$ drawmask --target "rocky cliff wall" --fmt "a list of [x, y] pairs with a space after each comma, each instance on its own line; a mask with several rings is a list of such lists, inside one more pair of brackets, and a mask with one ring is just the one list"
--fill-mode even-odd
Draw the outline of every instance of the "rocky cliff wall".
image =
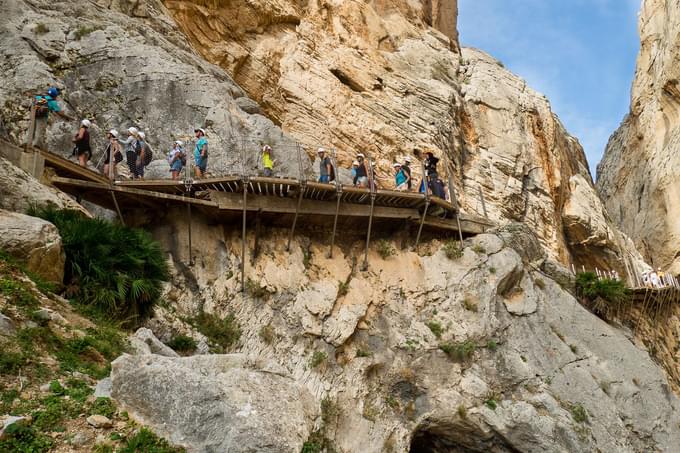
[[[278, 125], [305, 144], [324, 144], [338, 150], [339, 164], [348, 168], [356, 151], [370, 154], [377, 163], [377, 175], [386, 187], [392, 187], [392, 163], [417, 149], [432, 152], [445, 159], [442, 165], [451, 175], [463, 209], [487, 216], [496, 222], [521, 221], [531, 225], [542, 245], [559, 261], [589, 268], [615, 268], [624, 276], [628, 267], [623, 261], [637, 255], [612, 224], [594, 189], [583, 151], [577, 140], [569, 135], [553, 113], [547, 99], [486, 54], [472, 49], [459, 49], [456, 33], [450, 32], [456, 21], [441, 22], [457, 9], [455, 2], [289, 2], [283, 0], [262, 2], [165, 1], [166, 5], [195, 48], [209, 61], [224, 68]], [[438, 10], [441, 20], [430, 18]]]
[[[196, 217], [193, 229], [195, 264], [188, 267], [187, 226], [182, 212], [169, 212], [167, 217], [149, 226], [173, 257], [174, 275], [166, 295], [176, 313], [159, 314], [152, 327], [161, 338], [172, 338], [179, 326], [172, 319], [194, 316], [199, 310], [233, 316], [243, 329], [237, 351], [307, 389], [321, 407], [315, 425], [339, 452], [432, 451], [433, 446], [488, 451], [672, 451], [678, 440], [679, 403], [661, 369], [622, 332], [588, 313], [558, 282], [569, 273], [550, 260], [526, 227], [514, 224], [495, 234], [481, 235], [465, 243], [462, 253], [448, 256], [437, 241], [422, 245], [420, 254], [400, 249], [397, 241], [376, 242], [369, 252], [369, 271], [359, 271], [354, 258], [362, 253], [363, 241], [341, 241], [332, 258], [327, 257], [327, 242], [298, 235], [289, 253], [285, 251], [287, 231], [267, 230], [260, 240], [261, 252], [257, 258], [247, 257], [247, 294], [240, 294], [239, 231], [210, 226]], [[190, 413], [202, 399], [200, 387], [159, 402], [152, 387], [120, 399], [132, 412], [142, 411], [153, 399], [156, 417], [144, 419], [172, 439], [189, 439], [199, 445], [207, 439], [197, 437], [194, 422], [168, 423], [177, 419], [177, 399], [183, 399]], [[137, 372], [144, 383], [166, 382], [169, 372], [151, 366]], [[123, 370], [113, 386], [130, 385]], [[300, 411], [291, 404], [291, 417], [299, 417]], [[382, 259], [385, 246], [392, 249], [392, 255]], [[169, 359], [163, 368], [174, 369]]]
[[[250, 139], [247, 168], [253, 172], [260, 141], [283, 147], [293, 143], [230, 78], [223, 70], [206, 62], [196, 54], [160, 2], [117, 0], [93, 2], [3, 0], [3, 20], [0, 24], [0, 133], [15, 143], [22, 143], [27, 129], [30, 94], [41, 94], [52, 84], [63, 89], [62, 103], [66, 113], [78, 119], [89, 118], [94, 124], [91, 133], [95, 145], [93, 163], [97, 162], [104, 149], [105, 132], [113, 127], [122, 132], [131, 125], [147, 131], [149, 142], [156, 151], [155, 160], [148, 168], [149, 176], [168, 177], [168, 166], [164, 156], [174, 139], [193, 140], [193, 129], [198, 126], [206, 127], [212, 148], [210, 170], [218, 174], [240, 166], [242, 136]], [[70, 140], [79, 126], [56, 117], [49, 123], [49, 150], [69, 156], [73, 146]], [[297, 162], [280, 161], [279, 173], [298, 172]]]
[[611, 137], [602, 160], [598, 166], [597, 187], [609, 211], [622, 230], [632, 238], [639, 249], [655, 267], [670, 268], [676, 275], [680, 270], [678, 255], [680, 248], [680, 232], [678, 195], [680, 191], [680, 155], [677, 151], [680, 143], [680, 92], [678, 88], [680, 69], [677, 64], [680, 40], [680, 4], [676, 1], [644, 0], [639, 18], [641, 46], [632, 90], [630, 111], [619, 128]]

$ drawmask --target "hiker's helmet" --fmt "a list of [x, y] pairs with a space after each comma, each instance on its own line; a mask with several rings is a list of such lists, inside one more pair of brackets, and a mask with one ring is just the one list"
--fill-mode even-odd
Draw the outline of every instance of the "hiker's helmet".
[[81, 122], [81, 126], [87, 128], [91, 127], [91, 122], [87, 119], [83, 119]]
[[47, 94], [51, 97], [55, 98], [58, 96], [60, 92], [58, 88], [56, 87], [51, 87], [47, 90]]

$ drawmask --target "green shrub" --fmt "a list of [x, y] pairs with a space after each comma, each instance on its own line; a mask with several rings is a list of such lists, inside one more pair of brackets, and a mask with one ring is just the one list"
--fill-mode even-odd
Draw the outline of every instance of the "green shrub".
[[268, 324], [269, 325], [262, 326], [262, 327], [259, 332], [259, 335], [263, 342], [269, 345], [273, 343], [276, 338], [276, 335], [272, 326]]
[[316, 368], [327, 360], [327, 355], [325, 352], [321, 351], [315, 351], [310, 359], [309, 364], [310, 368]]
[[497, 404], [496, 400], [492, 397], [493, 398], [490, 398], [485, 401], [485, 405], [491, 409], [494, 410], [497, 408]]
[[133, 436], [125, 440], [123, 446], [117, 450], [117, 453], [178, 453], [186, 451], [182, 448], [172, 447], [167, 441], [159, 437], [151, 431], [146, 428], [143, 428]]
[[489, 272], [492, 274], [496, 274], [497, 270], [495, 267], [491, 266], [490, 268], [489, 266]]
[[491, 339], [493, 340], [488, 340], [486, 345], [487, 349], [491, 350], [492, 351], [496, 351], [498, 344], [495, 340]]
[[47, 25], [41, 22], [39, 24], [38, 22], [33, 30], [34, 34], [40, 35], [48, 33], [50, 31]]
[[0, 451], [5, 452], [40, 453], [49, 451], [53, 445], [53, 441], [49, 437], [38, 432], [34, 427], [25, 425], [20, 423], [16, 423], [9, 426], [5, 431], [5, 435], [4, 439], [0, 440]]
[[338, 287], [337, 296], [335, 297], [339, 298], [344, 296], [348, 293], [349, 287], [349, 281], [343, 282], [342, 281], [338, 281]]
[[163, 282], [168, 280], [169, 274], [166, 258], [158, 243], [146, 231], [127, 227], [102, 220], [85, 218], [78, 211], [49, 208], [34, 208], [31, 213], [55, 224], [61, 235], [66, 256], [65, 273], [64, 281], [73, 291], [79, 302], [95, 307], [105, 314], [120, 319], [136, 322], [149, 316], [160, 295]]
[[579, 403], [571, 406], [570, 411], [573, 419], [578, 423], [584, 423], [588, 422], [589, 416], [588, 418], [588, 413], [584, 406]]
[[461, 405], [458, 406], [457, 411], [458, 414], [460, 418], [465, 419], [467, 418], [467, 410], [465, 406], [461, 404]]
[[239, 326], [233, 314], [228, 314], [224, 319], [212, 314], [202, 313], [191, 320], [192, 324], [216, 346], [220, 352], [224, 352], [237, 343], [240, 337], [241, 333]]
[[84, 37], [95, 31], [100, 29], [100, 27], [92, 26], [80, 26], [75, 30], [74, 34], [74, 38], [79, 41], [80, 40]]
[[466, 310], [473, 312], [478, 312], [479, 310], [478, 304], [467, 298], [466, 297], [463, 301], [463, 305]]
[[435, 321], [431, 321], [427, 323], [428, 327], [438, 340], [441, 337], [444, 330], [442, 326], [439, 322]]
[[17, 374], [20, 369], [28, 363], [28, 358], [25, 354], [17, 352], [13, 352], [4, 350], [0, 350], [0, 375], [13, 375]]
[[454, 360], [461, 361], [465, 361], [471, 357], [477, 347], [476, 342], [469, 340], [463, 342], [453, 343], [447, 342], [439, 345], [439, 349], [441, 350]]
[[265, 298], [269, 296], [269, 292], [267, 291], [266, 287], [262, 286], [260, 283], [248, 278], [245, 283], [246, 292], [254, 298]]
[[485, 254], [486, 253], [486, 249], [481, 245], [479, 244], [477, 244], [473, 246], [472, 249], [475, 253], [481, 254]]
[[396, 253], [396, 251], [389, 241], [382, 239], [377, 242], [377, 250], [379, 255], [384, 259], [388, 258]]
[[535, 286], [542, 290], [544, 290], [546, 286], [546, 285], [544, 280], [540, 278], [536, 278], [534, 281]]
[[321, 415], [323, 422], [327, 425], [333, 421], [339, 414], [339, 408], [336, 402], [329, 397], [324, 397], [321, 402]]
[[172, 338], [166, 345], [176, 351], [181, 352], [192, 352], [196, 350], [197, 346], [197, 342], [192, 338], [188, 336], [180, 334]]
[[356, 352], [356, 357], [369, 357], [373, 354], [368, 350], [359, 348]]
[[463, 250], [456, 241], [451, 239], [446, 241], [443, 247], [443, 251], [448, 259], [453, 260], [461, 258], [463, 255]]
[[98, 397], [94, 402], [90, 410], [90, 415], [101, 415], [106, 417], [111, 418], [115, 415], [117, 409], [114, 403], [110, 398], [102, 397]]
[[605, 278], [599, 279], [595, 273], [591, 272], [584, 272], [578, 274], [576, 278], [576, 288], [579, 295], [592, 302], [599, 298], [612, 304], [618, 305], [629, 301], [630, 297], [629, 292], [622, 281]]

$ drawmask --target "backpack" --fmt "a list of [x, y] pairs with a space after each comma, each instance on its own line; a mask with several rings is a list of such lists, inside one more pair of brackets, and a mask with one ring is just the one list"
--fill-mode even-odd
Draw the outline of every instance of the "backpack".
[[48, 100], [46, 96], [36, 96], [34, 101], [35, 109], [35, 117], [46, 117], [49, 112], [49, 107]]
[[145, 142], [144, 143], [144, 160], [143, 164], [144, 166], [148, 166], [151, 162], [153, 159], [153, 153], [149, 145]]
[[181, 151], [180, 152], [180, 158], [182, 166], [186, 166], [187, 162], [187, 157], [185, 152]]

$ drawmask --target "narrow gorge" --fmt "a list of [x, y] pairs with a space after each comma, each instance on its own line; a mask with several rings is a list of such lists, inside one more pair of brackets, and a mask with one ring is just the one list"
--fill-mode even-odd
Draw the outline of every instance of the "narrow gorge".
[[[644, 0], [640, 20], [642, 46], [630, 114], [611, 140], [594, 184], [583, 148], [552, 111], [549, 100], [482, 50], [460, 46], [456, 0], [415, 1], [159, 0], [96, 0], [92, 1], [0, 0], [0, 163], [0, 447], [0, 451], [53, 452], [396, 452], [675, 451], [680, 443], [680, 310], [673, 306], [655, 316], [639, 306], [597, 311], [604, 299], [585, 297], [574, 271], [600, 269], [634, 287], [637, 275], [658, 265], [673, 266], [672, 165], [659, 165], [666, 156], [672, 163], [674, 28], [680, 5]], [[410, 218], [396, 218], [402, 207], [377, 206], [378, 214], [395, 218], [373, 223], [375, 190], [351, 187], [349, 169], [359, 151], [375, 162], [375, 178], [385, 199], [420, 202], [419, 193], [392, 194], [393, 164], [412, 156], [415, 182], [423, 175], [417, 156], [433, 152], [452, 195], [456, 218], [427, 197]], [[31, 97], [51, 86], [62, 90], [58, 100], [69, 117], [89, 119], [94, 154], [88, 168], [69, 167], [75, 122], [49, 116], [47, 153], [20, 149], [30, 124]], [[110, 128], [124, 132], [130, 125], [146, 131], [154, 157], [138, 187], [95, 174]], [[175, 140], [190, 142], [197, 127], [206, 130], [210, 152], [206, 187], [189, 177], [153, 186], [169, 176], [165, 152]], [[298, 210], [311, 204], [302, 194], [319, 176], [318, 146], [336, 152], [339, 183], [337, 199], [322, 200], [347, 216], [332, 224]], [[295, 208], [294, 215], [268, 200], [248, 214], [259, 181]], [[259, 151], [265, 143], [275, 151], [274, 183], [262, 178]], [[44, 171], [22, 161], [29, 151], [44, 157]], [[343, 193], [357, 193], [356, 206], [339, 202]], [[454, 223], [460, 219], [481, 225], [474, 232]], [[301, 193], [282, 189], [288, 180], [298, 181]], [[218, 187], [228, 177], [243, 193]], [[80, 176], [80, 190], [60, 191]], [[226, 213], [227, 201], [240, 202], [238, 211]]]

